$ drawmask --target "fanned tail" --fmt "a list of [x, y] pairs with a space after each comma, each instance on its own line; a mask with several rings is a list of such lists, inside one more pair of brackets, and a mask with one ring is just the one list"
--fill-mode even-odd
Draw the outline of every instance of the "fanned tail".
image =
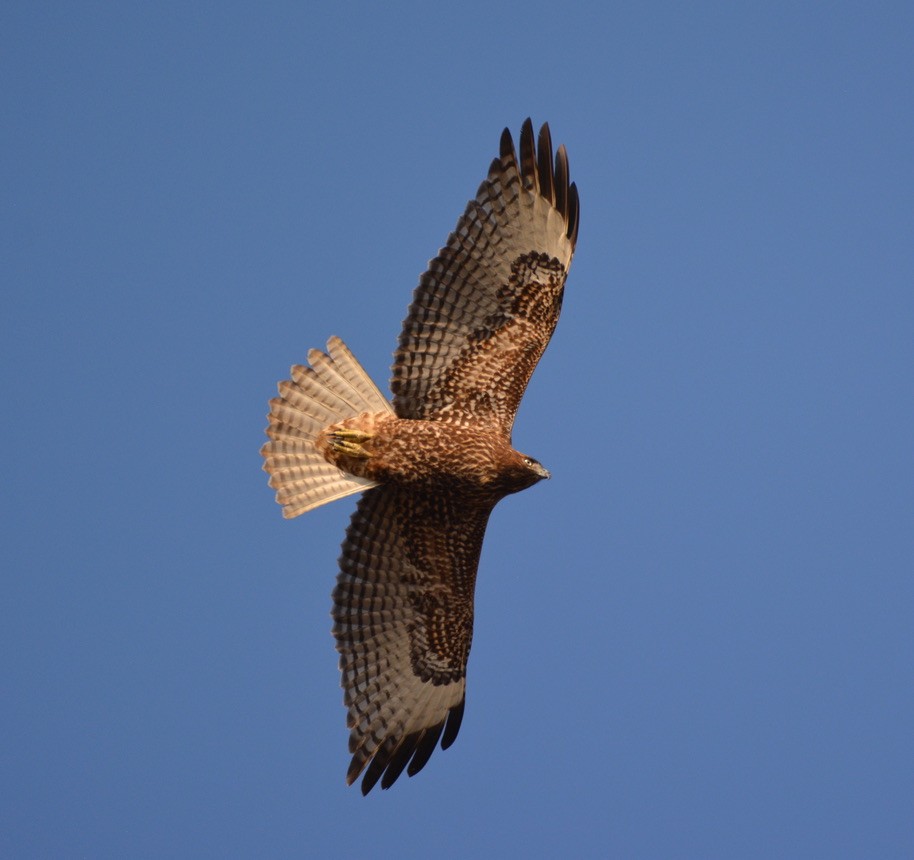
[[291, 367], [291, 379], [278, 383], [279, 396], [270, 401], [269, 425], [265, 432], [271, 440], [260, 449], [265, 461], [263, 469], [270, 474], [269, 485], [275, 489], [277, 502], [282, 505], [284, 518], [292, 518], [329, 502], [374, 487], [376, 483], [347, 473], [326, 461], [314, 446], [315, 437], [327, 426], [366, 412], [393, 412], [392, 406], [381, 393], [341, 339], [332, 336], [327, 342], [327, 355], [313, 348], [308, 354], [309, 367], [298, 365]]

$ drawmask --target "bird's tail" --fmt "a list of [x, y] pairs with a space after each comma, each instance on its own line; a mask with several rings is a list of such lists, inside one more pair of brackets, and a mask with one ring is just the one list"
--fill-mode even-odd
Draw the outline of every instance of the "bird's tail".
[[269, 425], [265, 430], [270, 439], [260, 450], [265, 460], [263, 469], [270, 474], [269, 485], [275, 489], [277, 502], [282, 505], [284, 518], [292, 518], [326, 503], [376, 486], [374, 482], [344, 472], [324, 459], [314, 446], [315, 437], [327, 426], [366, 412], [393, 412], [392, 406], [381, 393], [344, 343], [336, 336], [327, 342], [327, 355], [313, 348], [308, 355], [309, 367], [298, 365], [291, 367], [291, 379], [278, 383], [279, 396], [270, 401]]

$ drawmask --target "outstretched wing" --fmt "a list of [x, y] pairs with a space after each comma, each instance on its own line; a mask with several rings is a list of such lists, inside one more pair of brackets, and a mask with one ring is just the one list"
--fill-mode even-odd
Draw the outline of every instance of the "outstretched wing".
[[411, 777], [424, 766], [440, 739], [442, 748], [448, 747], [457, 736], [464, 705], [466, 664], [471, 644], [475, 577], [489, 509], [472, 508], [443, 493], [432, 495], [385, 485], [366, 491], [353, 515], [343, 546], [333, 608], [334, 626], [348, 716], [352, 760], [346, 779], [351, 784], [367, 766], [361, 789], [364, 795], [381, 779], [382, 788], [389, 788], [405, 768]]
[[564, 147], [560, 147], [554, 161], [548, 124], [541, 128], [537, 148], [530, 119], [522, 126], [519, 160], [509, 130], [503, 131], [499, 157], [493, 161], [487, 177], [439, 253], [420, 280], [401, 333], [393, 367], [392, 387], [394, 408], [401, 418], [444, 419], [448, 417], [496, 425], [508, 435], [526, 385], [554, 330], [559, 315], [564, 284], [577, 239], [579, 207], [576, 185], [569, 184], [568, 163]]

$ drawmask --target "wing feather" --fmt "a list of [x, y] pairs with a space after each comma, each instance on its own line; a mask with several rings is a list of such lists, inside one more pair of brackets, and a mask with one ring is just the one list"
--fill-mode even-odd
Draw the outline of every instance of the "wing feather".
[[[551, 135], [549, 129], [548, 124], [544, 124], [540, 130], [538, 142], [538, 173], [540, 194], [548, 201], [555, 203], [554, 189], [552, 163], [553, 159]], [[532, 123], [530, 129], [530, 138], [532, 142]], [[557, 175], [554, 179], [559, 182]]]
[[423, 767], [441, 736], [448, 746], [456, 736], [463, 710], [466, 666], [472, 638], [473, 595], [477, 565], [489, 509], [477, 509], [439, 494], [427, 496], [389, 484], [367, 491], [358, 504], [344, 541], [333, 607], [334, 627], [348, 717], [352, 762], [346, 779], [351, 783], [364, 771], [362, 790], [365, 794], [380, 780], [385, 789], [407, 768], [411, 776]]
[[564, 284], [576, 243], [579, 212], [577, 189], [569, 181], [567, 154], [562, 146], [553, 160], [551, 136], [547, 125], [542, 126], [537, 147], [529, 118], [522, 126], [519, 158], [507, 128], [502, 134], [499, 155], [446, 243], [420, 280], [402, 329], [393, 367], [394, 408], [400, 417], [439, 420], [455, 419], [495, 425], [509, 434], [523, 391], [552, 334], [559, 315]]

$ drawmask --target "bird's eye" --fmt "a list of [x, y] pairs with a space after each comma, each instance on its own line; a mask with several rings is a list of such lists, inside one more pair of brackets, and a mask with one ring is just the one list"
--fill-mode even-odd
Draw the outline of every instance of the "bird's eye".
[[524, 459], [524, 464], [527, 466], [533, 466], [535, 461], [532, 458], [526, 457]]

